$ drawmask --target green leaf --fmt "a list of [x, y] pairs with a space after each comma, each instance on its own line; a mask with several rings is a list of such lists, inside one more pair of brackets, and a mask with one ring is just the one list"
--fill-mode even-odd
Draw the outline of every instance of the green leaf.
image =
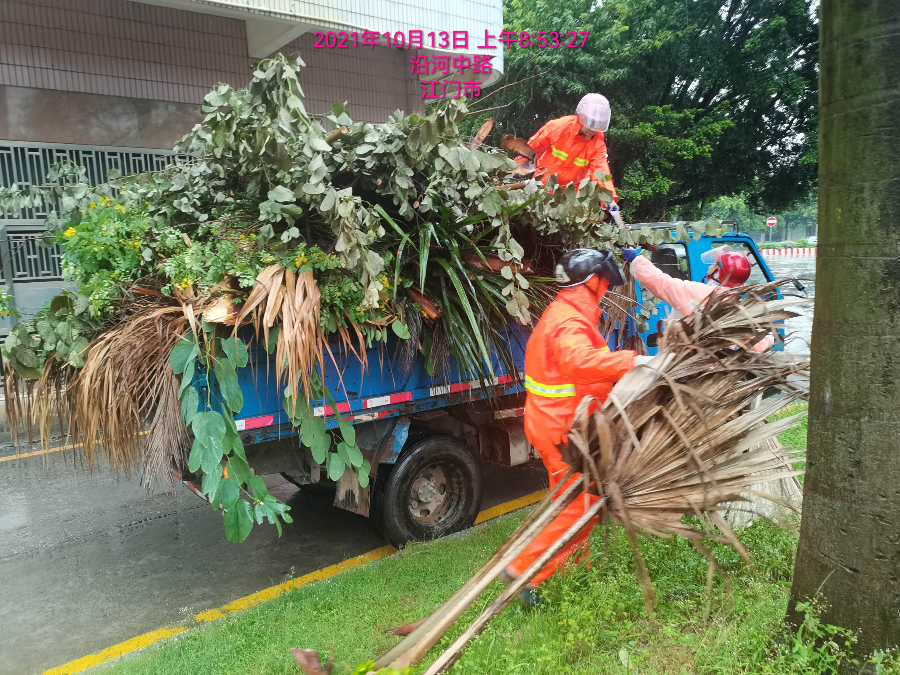
[[217, 471], [221, 472], [221, 461], [223, 454], [223, 443], [224, 433], [223, 436], [212, 438], [206, 446], [201, 465], [201, 469], [206, 473]]
[[232, 478], [240, 484], [246, 484], [253, 475], [245, 458], [233, 456], [228, 459], [227, 467], [228, 466], [229, 477]]
[[[201, 488], [201, 492], [206, 495], [211, 499], [214, 495], [222, 479], [223, 473], [222, 467], [220, 463], [216, 462], [208, 471], [204, 469], [204, 474]], [[207, 454], [210, 452], [207, 447]]]
[[293, 192], [287, 188], [279, 185], [269, 191], [267, 196], [268, 200], [281, 203], [289, 203], [295, 201], [295, 196]]
[[197, 439], [195, 437], [189, 457], [188, 468], [191, 473], [196, 473], [200, 468], [207, 448]]
[[230, 477], [220, 482], [213, 498], [213, 506], [217, 508], [221, 505], [226, 510], [233, 508], [240, 496], [240, 489], [236, 480]]
[[471, 329], [479, 347], [484, 364], [489, 370], [491, 374], [493, 373], [492, 362], [488, 351], [484, 343], [481, 331], [476, 320], [467, 295], [464, 290], [460, 281], [455, 272], [447, 261], [439, 258], [435, 261], [442, 266], [446, 272], [457, 292], [470, 323]]
[[350, 445], [343, 443], [339, 445], [344, 445], [345, 453], [348, 457], [344, 461], [355, 467], [360, 467], [364, 459], [360, 449], [355, 445]]
[[243, 397], [235, 369], [231, 361], [227, 359], [217, 359], [214, 365], [214, 370], [219, 389], [224, 399], [227, 406], [234, 412], [238, 412], [242, 409], [243, 403]]
[[267, 353], [271, 354], [275, 353], [277, 346], [278, 337], [280, 333], [281, 324], [280, 324], [270, 329], [267, 342], [265, 346]]
[[358, 479], [362, 488], [368, 487], [370, 479], [371, 470], [371, 466], [368, 460], [363, 459], [362, 463], [357, 469]]
[[337, 453], [329, 453], [327, 461], [327, 473], [330, 480], [335, 481], [339, 480], [343, 474], [345, 469], [345, 464], [344, 462]]
[[[199, 353], [199, 345], [183, 337], [175, 346], [170, 355], [170, 363], [174, 373], [179, 374], [184, 372], [188, 362], [196, 357]], [[193, 333], [189, 336], [193, 339]]]
[[399, 321], [394, 321], [391, 325], [393, 331], [396, 335], [402, 339], [409, 339], [410, 335], [408, 326], [404, 323], [398, 320]]
[[252, 491], [255, 497], [259, 499], [264, 499], [269, 493], [264, 481], [259, 475], [251, 475], [250, 479], [247, 482], [248, 486]]
[[199, 395], [198, 390], [191, 386], [187, 388], [182, 396], [181, 414], [185, 424], [190, 425], [197, 414], [199, 403]]
[[90, 305], [90, 298], [84, 295], [79, 294], [76, 298], [74, 306], [74, 311], [75, 315], [80, 315], [84, 313], [89, 309]]
[[220, 341], [223, 350], [234, 366], [237, 368], [245, 367], [249, 361], [249, 355], [247, 347], [241, 339], [236, 337], [228, 337]]
[[350, 457], [348, 453], [348, 445], [344, 442], [339, 442], [337, 446], [336, 451], [338, 455], [345, 464], [350, 464]]
[[330, 145], [322, 139], [315, 137], [310, 137], [309, 142], [310, 147], [313, 151], [320, 152], [330, 152], [332, 149]]
[[34, 351], [24, 346], [17, 346], [13, 351], [16, 360], [26, 368], [40, 368], [40, 359]]
[[246, 460], [245, 452], [242, 440], [237, 432], [228, 429], [225, 435], [223, 445], [229, 448], [232, 453], [236, 456]]
[[215, 411], [198, 412], [194, 418], [191, 425], [194, 434], [203, 444], [208, 446], [211, 440], [218, 439], [219, 445], [221, 445], [221, 440], [224, 436], [226, 428], [224, 419], [220, 413]]
[[79, 368], [83, 366], [89, 343], [87, 338], [81, 337], [72, 344], [69, 353], [69, 358], [67, 362], [71, 367]]
[[346, 443], [351, 445], [355, 445], [355, 428], [348, 422], [342, 419], [339, 419], [339, 427], [343, 438]]
[[239, 543], [245, 540], [251, 531], [253, 526], [253, 519], [251, 513], [251, 506], [247, 501], [239, 500], [233, 507], [224, 513], [224, 521], [227, 539], [235, 543]]
[[301, 431], [301, 442], [311, 449], [317, 438], [324, 436], [328, 437], [324, 422], [321, 418], [313, 417], [304, 422]]
[[181, 375], [181, 382], [179, 388], [179, 396], [181, 398], [186, 388], [192, 384], [196, 363], [196, 359], [191, 359], [188, 363], [184, 371]]
[[311, 445], [309, 445], [314, 460], [319, 464], [325, 463], [331, 444], [331, 437], [326, 433], [322, 433], [312, 438]]

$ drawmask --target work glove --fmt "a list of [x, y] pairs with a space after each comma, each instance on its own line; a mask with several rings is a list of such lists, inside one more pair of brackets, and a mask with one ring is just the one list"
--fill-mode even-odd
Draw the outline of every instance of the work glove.
[[627, 262], [631, 262], [635, 260], [642, 252], [642, 247], [631, 249], [633, 248], [626, 248], [622, 250], [622, 255], [623, 259]]
[[612, 218], [619, 227], [624, 228], [626, 227], [624, 220], [620, 212], [618, 205], [614, 201], [609, 204], [607, 208]]

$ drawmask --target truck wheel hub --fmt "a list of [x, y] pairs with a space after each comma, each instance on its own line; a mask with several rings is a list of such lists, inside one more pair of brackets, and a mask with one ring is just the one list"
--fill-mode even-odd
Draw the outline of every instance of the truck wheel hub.
[[449, 495], [450, 487], [448, 478], [440, 466], [434, 465], [422, 470], [412, 484], [409, 497], [409, 508], [412, 516], [420, 523], [427, 524], [436, 522], [446, 511], [446, 499]]

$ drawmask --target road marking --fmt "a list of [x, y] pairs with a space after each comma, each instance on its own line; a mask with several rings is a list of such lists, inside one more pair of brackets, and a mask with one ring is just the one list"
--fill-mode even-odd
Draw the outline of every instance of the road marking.
[[496, 506], [481, 512], [475, 520], [476, 525], [486, 521], [528, 506], [538, 502], [546, 496], [548, 490], [542, 490]]
[[195, 616], [197, 621], [210, 622], [221, 618], [230, 613], [246, 609], [276, 598], [289, 591], [300, 588], [313, 581], [328, 579], [346, 571], [357, 568], [391, 555], [397, 552], [397, 548], [387, 545], [369, 552], [342, 562], [302, 576], [238, 599], [220, 608], [207, 611]]
[[[219, 608], [200, 613], [194, 618], [199, 622], [212, 622], [222, 618], [231, 613], [250, 608], [278, 597], [290, 591], [303, 587], [313, 581], [329, 579], [343, 572], [363, 566], [396, 553], [397, 549], [389, 544], [369, 552], [238, 599]], [[61, 666], [44, 671], [43, 675], [74, 675], [129, 653], [136, 651], [165, 638], [185, 632], [190, 629], [184, 627], [159, 629], [125, 641], [96, 653], [75, 660]], [[479, 524], [538, 502], [548, 493], [545, 489], [482, 511], [474, 523]]]
[[[8, 461], [57, 452], [73, 449], [82, 448], [84, 443], [74, 443], [76, 444], [65, 445], [33, 452], [17, 454], [5, 457], [0, 457], [0, 463]], [[145, 430], [138, 433], [139, 436], [147, 435], [149, 431]]]
[[44, 675], [69, 675], [76, 674], [128, 653], [135, 651], [167, 637], [181, 633], [186, 632], [187, 628], [178, 627], [160, 629], [131, 639], [113, 646], [95, 654], [89, 655], [55, 668], [44, 671]]

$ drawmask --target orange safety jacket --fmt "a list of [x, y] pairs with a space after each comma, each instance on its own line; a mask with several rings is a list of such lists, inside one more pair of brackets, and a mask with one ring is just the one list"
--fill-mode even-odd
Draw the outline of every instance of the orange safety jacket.
[[596, 177], [597, 170], [610, 175], [604, 133], [599, 131], [590, 139], [580, 133], [582, 127], [577, 115], [571, 115], [549, 121], [529, 139], [528, 144], [535, 152], [535, 162], [538, 176], [543, 175], [544, 181], [551, 175], [555, 174], [560, 185], [564, 186], [571, 182], [579, 183], [587, 176], [610, 191], [618, 203], [616, 192], [611, 180], [601, 181]]
[[627, 350], [611, 352], [597, 326], [601, 314], [596, 295], [583, 285], [561, 291], [544, 312], [527, 343], [525, 361], [525, 386], [527, 391], [524, 422], [527, 438], [542, 456], [553, 452], [570, 426], [576, 409], [584, 396], [594, 396], [602, 403], [620, 378], [634, 366], [636, 352]]

